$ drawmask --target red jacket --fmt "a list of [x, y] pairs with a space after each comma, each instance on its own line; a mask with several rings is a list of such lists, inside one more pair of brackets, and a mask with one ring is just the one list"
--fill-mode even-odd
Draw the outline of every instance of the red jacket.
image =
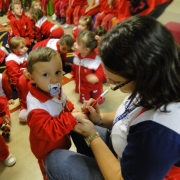
[[37, 43], [33, 46], [33, 49], [35, 49], [39, 47], [49, 47], [57, 51], [60, 55], [62, 59], [62, 60], [66, 62], [67, 60], [67, 56], [66, 58], [67, 54], [68, 53], [62, 53], [60, 52], [60, 48], [59, 39], [46, 39]]
[[[55, 149], [70, 149], [71, 143], [69, 136], [70, 131], [74, 129], [74, 127], [77, 123], [76, 119], [70, 114], [74, 107], [72, 103], [66, 99], [63, 93], [60, 93], [60, 100], [49, 95], [41, 91], [35, 86], [34, 86], [30, 81], [28, 85], [30, 91], [27, 96], [27, 123], [30, 128], [30, 139], [31, 149], [38, 160], [44, 160], [49, 152]], [[54, 112], [58, 115], [53, 115]], [[59, 109], [63, 109], [60, 112]], [[55, 111], [51, 112], [50, 111]]]
[[19, 77], [23, 74], [23, 72], [26, 67], [27, 62], [28, 54], [22, 55], [15, 53], [10, 53], [6, 58], [6, 72], [8, 76], [11, 80], [11, 83], [15, 86], [17, 86], [19, 81]]
[[79, 31], [78, 27], [73, 28], [73, 31], [72, 31], [74, 42], [76, 42], [77, 35], [79, 34]]
[[119, 2], [118, 13], [118, 18], [120, 22], [127, 18], [137, 14], [142, 15], [147, 15], [151, 13], [156, 7], [157, 6], [163, 4], [167, 2], [171, 3], [174, 0], [140, 0], [136, 1], [132, 0], [122, 0]]
[[32, 24], [30, 20], [27, 16], [23, 14], [21, 18], [22, 19], [17, 20], [16, 18], [11, 15], [10, 18], [10, 25], [12, 30], [12, 34], [11, 32], [10, 35], [11, 37], [9, 39], [15, 36], [19, 36], [25, 38], [26, 42], [26, 45], [31, 45], [31, 41], [29, 40], [34, 39], [34, 32], [32, 26]]
[[[75, 81], [76, 86], [75, 87], [75, 91], [78, 93], [88, 93], [94, 90], [98, 90], [102, 89], [105, 77], [101, 63], [101, 60], [99, 56], [98, 57], [94, 51], [93, 51], [85, 57], [80, 57], [82, 56], [78, 53], [76, 53], [75, 57], [74, 57], [72, 69]], [[92, 84], [87, 81], [86, 76], [90, 74], [92, 74], [96, 75], [99, 80], [99, 82], [95, 84]]]
[[87, 0], [70, 0], [69, 5], [72, 6], [78, 6], [79, 5], [83, 6], [87, 4]]

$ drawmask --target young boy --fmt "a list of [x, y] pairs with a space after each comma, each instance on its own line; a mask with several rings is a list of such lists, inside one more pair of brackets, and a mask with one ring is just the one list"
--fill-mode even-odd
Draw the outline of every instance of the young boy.
[[70, 149], [71, 143], [69, 136], [70, 131], [73, 130], [77, 122], [71, 113], [74, 108], [73, 104], [67, 99], [61, 88], [63, 76], [64, 72], [63, 72], [61, 59], [58, 53], [54, 50], [48, 47], [42, 47], [34, 50], [29, 54], [27, 65], [28, 76], [30, 80], [28, 84], [29, 91], [27, 97], [27, 114], [26, 112], [27, 123], [30, 128], [30, 140], [31, 150], [38, 160], [39, 165], [43, 175], [44, 179], [47, 179], [44, 167], [44, 161], [48, 153], [53, 150], [58, 148], [63, 149]]
[[9, 47], [11, 51], [11, 53], [7, 56], [5, 60], [6, 62], [6, 73], [11, 82], [11, 84], [18, 92], [18, 86], [19, 78], [23, 73], [23, 72], [26, 67], [27, 60], [28, 56], [27, 52], [28, 48], [26, 47], [26, 43], [24, 38], [15, 36], [17, 37], [14, 37], [10, 40]]
[[10, 40], [10, 39], [15, 36], [19, 36], [25, 38], [26, 44], [28, 46], [30, 46], [34, 41], [34, 33], [32, 25], [29, 19], [23, 12], [22, 6], [21, 3], [15, 2], [10, 4], [10, 12], [8, 16], [12, 30], [9, 34], [8, 44]]
[[48, 39], [41, 41], [37, 43], [36, 44], [33, 48], [34, 49], [38, 48], [36, 47], [41, 47], [46, 46], [44, 47], [49, 47], [57, 51], [60, 55], [62, 60], [63, 65], [63, 69], [66, 73], [66, 68], [65, 68], [68, 63], [67, 60], [67, 53], [73, 46], [74, 42], [72, 36], [68, 34], [63, 35], [60, 39]]

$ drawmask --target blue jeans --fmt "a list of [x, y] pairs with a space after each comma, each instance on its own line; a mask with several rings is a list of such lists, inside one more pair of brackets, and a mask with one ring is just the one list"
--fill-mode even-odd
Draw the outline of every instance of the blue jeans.
[[[74, 152], [69, 150], [65, 150], [59, 149], [53, 151], [48, 155], [46, 159], [45, 166], [46, 172], [49, 180], [102, 180], [104, 179], [99, 168], [91, 150], [91, 148], [87, 146], [82, 135], [78, 134], [79, 133], [72, 132], [71, 135], [75, 145], [79, 153]], [[99, 132], [102, 139], [109, 145], [109, 134], [106, 128], [96, 127], [97, 131]]]

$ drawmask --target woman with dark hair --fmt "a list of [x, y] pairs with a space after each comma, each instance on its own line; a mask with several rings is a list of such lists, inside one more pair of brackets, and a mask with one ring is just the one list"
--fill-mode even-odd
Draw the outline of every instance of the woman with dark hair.
[[[80, 113], [76, 118], [78, 123], [75, 127], [72, 137], [77, 148], [78, 153], [65, 150], [56, 150], [50, 153], [46, 161], [46, 168], [47, 174], [50, 180], [60, 179], [87, 180], [113, 180], [169, 180], [176, 180], [180, 179], [180, 50], [169, 30], [153, 18], [146, 16], [134, 16], [124, 21], [116, 26], [106, 34], [102, 41], [99, 49], [105, 73], [110, 84], [114, 84], [110, 87], [114, 90], [120, 89], [123, 93], [129, 93], [129, 95], [119, 107], [116, 112], [106, 113], [101, 113], [97, 105], [94, 109], [91, 105], [94, 100], [90, 99], [85, 105], [89, 111], [89, 120], [80, 117]], [[112, 152], [109, 147], [108, 134], [104, 128], [111, 129], [111, 135], [112, 145], [117, 157]], [[90, 157], [90, 149], [94, 156]], [[84, 143], [83, 138], [87, 144]]]

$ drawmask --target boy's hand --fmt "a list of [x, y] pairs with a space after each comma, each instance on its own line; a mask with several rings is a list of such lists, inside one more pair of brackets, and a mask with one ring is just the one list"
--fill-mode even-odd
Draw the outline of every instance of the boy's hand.
[[99, 82], [99, 80], [96, 75], [92, 74], [90, 74], [86, 76], [87, 81], [92, 84], [95, 84]]
[[13, 99], [9, 99], [11, 100], [8, 100], [8, 103], [9, 105], [14, 104], [14, 100]]
[[3, 122], [9, 124], [10, 124], [10, 120], [7, 114], [3, 116], [2, 115]]

